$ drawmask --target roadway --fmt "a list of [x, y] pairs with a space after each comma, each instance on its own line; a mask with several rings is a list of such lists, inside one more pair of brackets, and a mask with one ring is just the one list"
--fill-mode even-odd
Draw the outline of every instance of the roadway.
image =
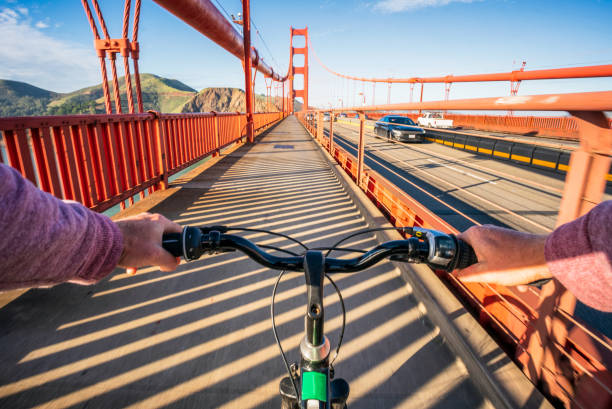
[[[383, 176], [427, 207], [457, 229], [464, 230], [472, 225], [488, 223], [540, 234], [548, 233], [554, 229], [563, 191], [565, 175], [549, 171], [536, 169], [506, 161], [491, 158], [427, 141], [416, 143], [391, 142], [377, 136], [367, 127], [364, 131], [366, 147], [365, 165]], [[334, 142], [356, 157], [359, 136], [358, 127], [353, 124], [334, 122]], [[326, 122], [325, 129], [328, 136], [329, 126]], [[611, 194], [606, 194], [606, 199], [612, 198]]]

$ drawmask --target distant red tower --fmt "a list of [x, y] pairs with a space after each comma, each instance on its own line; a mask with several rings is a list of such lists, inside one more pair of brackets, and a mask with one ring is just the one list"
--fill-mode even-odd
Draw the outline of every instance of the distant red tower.
[[[289, 69], [290, 77], [290, 110], [294, 112], [293, 102], [296, 97], [302, 97], [303, 101], [303, 105], [302, 110], [308, 110], [308, 28], [306, 27], [302, 29], [295, 29], [291, 26], [290, 57], [290, 71]], [[303, 89], [297, 90], [294, 89], [294, 79], [295, 75], [299, 75], [303, 75]], [[304, 36], [304, 47], [298, 48], [293, 48], [293, 38], [296, 36]], [[304, 66], [294, 66], [294, 56], [299, 54], [304, 55]]]

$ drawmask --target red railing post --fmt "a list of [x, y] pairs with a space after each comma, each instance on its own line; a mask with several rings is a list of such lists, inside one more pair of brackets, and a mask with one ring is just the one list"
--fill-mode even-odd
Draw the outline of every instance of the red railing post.
[[[423, 100], [423, 98], [424, 84], [425, 83], [421, 82], [420, 99], [421, 104]], [[419, 115], [421, 115], [422, 111], [423, 110], [419, 109]]]
[[237, 143], [242, 143], [242, 139], [241, 132], [242, 131], [241, 126], [241, 116], [238, 112], [235, 117], [234, 116], [237, 128], [237, 132], [236, 136], [237, 140]]
[[164, 121], [161, 117], [161, 113], [154, 111], [149, 111], [154, 117], [152, 121], [152, 128], [154, 135], [156, 148], [157, 162], [159, 165], [159, 175], [161, 178], [157, 186], [158, 189], [165, 190], [168, 186], [168, 147], [166, 143], [166, 139]]
[[211, 111], [211, 112], [214, 116], [214, 150], [212, 154], [212, 157], [216, 157], [220, 155], [220, 140], [219, 117], [216, 111]]
[[333, 131], [334, 114], [332, 110], [330, 113], [330, 118], [329, 137], [330, 153], [331, 153], [333, 157], [333, 136], [334, 138]]
[[364, 133], [364, 129], [365, 115], [363, 112], [359, 112], [359, 119], [360, 123], [359, 132], [359, 136], [358, 159], [357, 182], [358, 187], [362, 187], [362, 178], [363, 172], [364, 154], [365, 148]]

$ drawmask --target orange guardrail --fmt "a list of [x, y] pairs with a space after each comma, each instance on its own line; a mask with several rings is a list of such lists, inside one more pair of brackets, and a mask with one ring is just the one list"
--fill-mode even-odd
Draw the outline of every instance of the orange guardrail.
[[[524, 294], [513, 288], [479, 283], [462, 283], [449, 274], [437, 274], [443, 282], [454, 290], [472, 307], [481, 324], [493, 331], [498, 341], [530, 379], [550, 398], [568, 407], [608, 408], [612, 403], [612, 378], [609, 369], [612, 364], [612, 340], [582, 322], [574, 316], [575, 298], [554, 280], [540, 290], [532, 288]], [[333, 112], [359, 112], [360, 121], [359, 154], [356, 158], [334, 143], [323, 132], [322, 110], [297, 114], [299, 119], [313, 136], [332, 156], [370, 198], [388, 217], [395, 226], [422, 226], [452, 233], [458, 232], [409, 195], [363, 164], [365, 140], [363, 134], [365, 115], [372, 117], [381, 112], [422, 108], [440, 110], [447, 106], [463, 109], [501, 109], [496, 103], [507, 109], [545, 110], [548, 104], [548, 110], [571, 110], [573, 115], [570, 119], [576, 123], [581, 145], [572, 151], [558, 223], [569, 221], [584, 213], [601, 200], [612, 151], [612, 132], [609, 120], [600, 112], [612, 109], [611, 98], [606, 102], [604, 96], [612, 97], [611, 92], [525, 97], [521, 100], [499, 98], [402, 104], [379, 107], [355, 107]]]
[[[523, 135], [553, 137], [560, 139], [571, 140], [577, 141], [579, 138], [577, 122], [571, 117], [551, 117], [495, 115], [471, 115], [452, 113], [446, 113], [443, 118], [453, 120], [453, 126], [458, 127], [487, 131], [514, 133]], [[368, 114], [369, 119], [378, 119], [390, 113], [385, 112], [381, 113], [374, 113]], [[398, 113], [396, 114], [408, 117], [416, 121], [420, 115], [416, 113]], [[612, 126], [612, 119], [608, 119], [611, 126]]]
[[[131, 199], [137, 194], [166, 187], [168, 177], [210, 155], [215, 155], [226, 146], [240, 141], [246, 134], [246, 114], [232, 113], [162, 114], [151, 112], [146, 114], [122, 114], [0, 118], [0, 130], [5, 147], [8, 164], [19, 170], [21, 174], [41, 189], [59, 198], [78, 201], [98, 212]], [[281, 112], [254, 114], [255, 129], [261, 131], [283, 118]]]

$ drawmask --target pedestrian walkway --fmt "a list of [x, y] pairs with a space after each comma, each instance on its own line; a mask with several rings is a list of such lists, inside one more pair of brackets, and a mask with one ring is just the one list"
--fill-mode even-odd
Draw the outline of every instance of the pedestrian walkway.
[[[270, 327], [270, 297], [278, 272], [268, 270], [236, 252], [210, 256], [182, 265], [172, 274], [148, 268], [131, 277], [119, 272], [95, 286], [85, 287], [66, 284], [50, 289], [31, 290], [0, 310], [0, 407], [83, 408], [279, 408], [278, 383], [286, 373]], [[329, 246], [348, 234], [367, 228], [365, 220], [322, 153], [295, 118], [289, 117], [261, 138], [256, 144], [242, 146], [176, 180], [169, 189], [139, 202], [124, 215], [142, 211], [159, 212], [183, 225], [228, 225], [277, 231], [297, 238], [310, 247]], [[391, 263], [384, 263], [367, 271], [334, 277], [344, 296], [347, 312], [346, 334], [335, 369], [337, 376], [345, 378], [351, 386], [349, 408], [479, 408], [490, 407], [435, 328], [422, 313], [410, 290]], [[305, 295], [303, 274], [289, 273], [282, 279], [276, 299], [277, 323], [280, 338], [291, 362], [299, 359], [298, 345], [304, 330]], [[340, 303], [331, 285], [325, 287], [326, 331], [334, 348], [342, 326]], [[262, 233], [248, 231], [243, 236], [262, 244], [280, 246], [299, 253], [297, 244]], [[348, 248], [369, 248], [377, 244], [371, 234], [345, 242]]]

